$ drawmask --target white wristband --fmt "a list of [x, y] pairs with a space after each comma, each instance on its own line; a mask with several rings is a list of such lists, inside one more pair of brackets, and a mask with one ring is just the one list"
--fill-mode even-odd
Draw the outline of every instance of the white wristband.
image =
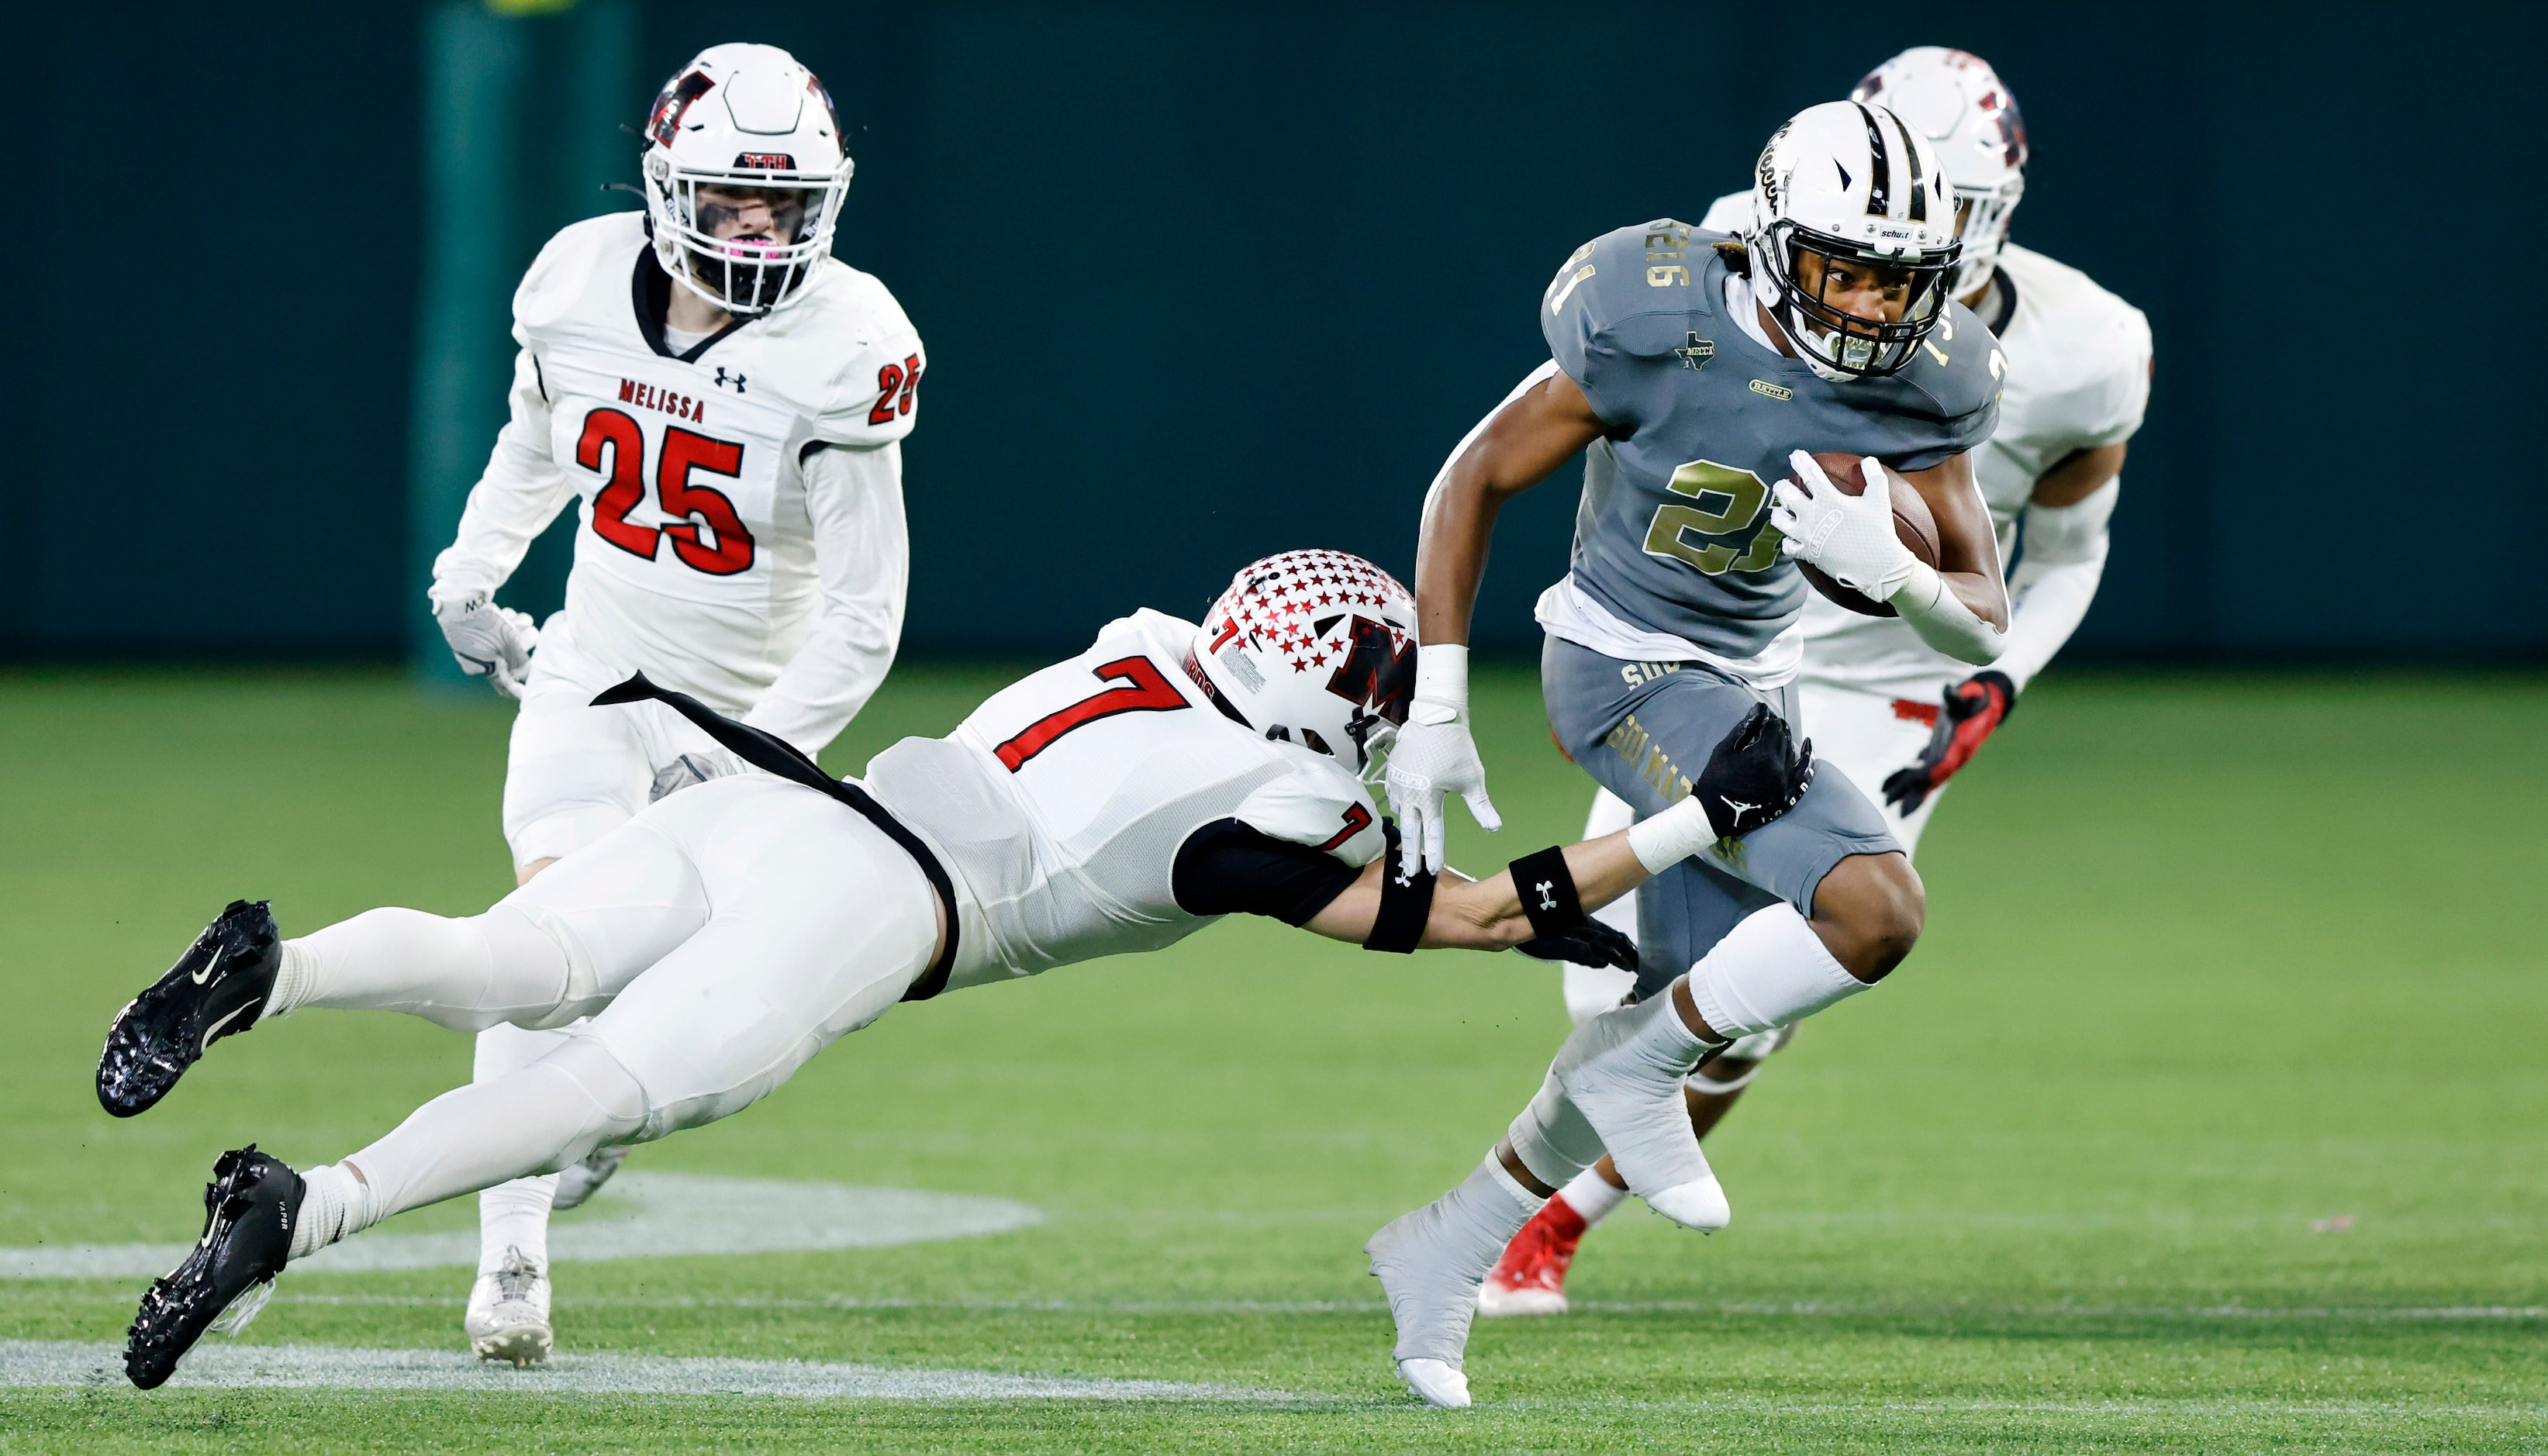
[[1950, 656], [1976, 667], [1986, 667], [1998, 659], [2005, 642], [2005, 633], [1980, 619], [1945, 583], [1940, 573], [1914, 557], [1910, 574], [1886, 600], [1925, 643]]
[[1459, 715], [1465, 715], [1469, 702], [1469, 648], [1462, 644], [1426, 644], [1419, 647], [1413, 695], [1414, 700], [1448, 705]]
[[1628, 844], [1650, 875], [1659, 874], [1676, 863], [1695, 855], [1714, 843], [1716, 838], [1700, 799], [1693, 795], [1684, 798], [1667, 810], [1634, 824], [1628, 831]]

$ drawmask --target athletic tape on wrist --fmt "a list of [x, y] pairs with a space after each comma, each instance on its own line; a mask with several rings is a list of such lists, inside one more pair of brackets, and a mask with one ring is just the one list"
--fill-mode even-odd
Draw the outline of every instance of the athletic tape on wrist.
[[1422, 869], [1410, 878], [1402, 873], [1400, 852], [1401, 836], [1394, 819], [1382, 818], [1385, 842], [1382, 859], [1381, 903], [1371, 931], [1362, 945], [1366, 950], [1396, 954], [1410, 954], [1416, 949], [1428, 921], [1437, 882], [1436, 872]]
[[1514, 861], [1508, 866], [1516, 893], [1537, 939], [1560, 935], [1581, 925], [1588, 918], [1581, 905], [1578, 889], [1561, 848], [1552, 847]]

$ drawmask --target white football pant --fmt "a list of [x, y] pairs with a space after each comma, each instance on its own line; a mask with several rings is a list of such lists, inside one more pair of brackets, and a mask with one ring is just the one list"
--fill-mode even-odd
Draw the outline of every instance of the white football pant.
[[[516, 867], [565, 856], [608, 835], [652, 803], [667, 775], [679, 775], [682, 755], [720, 752], [706, 735], [660, 702], [592, 707], [591, 698], [627, 676], [577, 654], [562, 611], [549, 618], [511, 730], [502, 804], [502, 828]], [[545, 1263], [546, 1226], [557, 1179], [548, 1175], [490, 1189], [481, 1197], [482, 1274], [500, 1269], [507, 1249], [517, 1246], [536, 1262]], [[487, 1081], [526, 1066], [563, 1045], [566, 1032], [498, 1025], [478, 1035], [472, 1080]]]
[[352, 1159], [371, 1181], [381, 1217], [534, 1173], [553, 1173], [607, 1143], [646, 1140], [734, 1114], [771, 1092], [830, 1042], [879, 1017], [926, 968], [938, 943], [935, 895], [912, 858], [857, 812], [807, 787], [756, 774], [717, 779], [665, 799], [596, 843], [571, 855], [480, 916], [450, 919], [405, 909], [378, 909], [297, 941], [312, 980], [292, 1004], [408, 1011], [457, 1029], [560, 1025], [589, 1015], [532, 1063], [443, 1094]]

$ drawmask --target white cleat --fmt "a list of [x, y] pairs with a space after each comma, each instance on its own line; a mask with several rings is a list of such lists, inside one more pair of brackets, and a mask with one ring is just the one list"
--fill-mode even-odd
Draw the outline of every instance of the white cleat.
[[621, 1144], [599, 1148], [560, 1172], [551, 1207], [552, 1212], [565, 1212], [581, 1206], [597, 1192], [613, 1176], [627, 1156], [628, 1146]]
[[1657, 1213], [1686, 1228], [1710, 1233], [1730, 1223], [1730, 1208], [1691, 1128], [1682, 1086], [1691, 1063], [1685, 1047], [1693, 1042], [1679, 1025], [1673, 996], [1668, 994], [1605, 1013], [1580, 1026], [1563, 1046], [1549, 1073], [1592, 1130], [1627, 1182]]
[[1442, 1361], [1428, 1358], [1417, 1358], [1398, 1361], [1399, 1372], [1410, 1391], [1432, 1407], [1439, 1409], [1468, 1409], [1472, 1404], [1465, 1373]]
[[1704, 1234], [1720, 1230], [1730, 1224], [1730, 1207], [1718, 1180], [1712, 1176], [1667, 1188], [1644, 1198], [1650, 1209], [1677, 1224]]
[[518, 1248], [507, 1248], [502, 1266], [498, 1271], [480, 1275], [473, 1287], [464, 1322], [473, 1352], [483, 1360], [504, 1360], [517, 1367], [545, 1362], [553, 1348], [554, 1332], [550, 1320], [552, 1288], [544, 1266], [529, 1261]]

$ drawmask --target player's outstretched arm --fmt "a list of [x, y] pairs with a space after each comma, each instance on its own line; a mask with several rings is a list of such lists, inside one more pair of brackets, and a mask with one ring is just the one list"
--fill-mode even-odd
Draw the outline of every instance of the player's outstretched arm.
[[[1451, 948], [1493, 951], [1573, 933], [1597, 911], [1671, 865], [1721, 840], [1738, 839], [1779, 818], [1801, 798], [1814, 773], [1810, 742], [1796, 744], [1786, 721], [1761, 703], [1717, 743], [1686, 798], [1624, 831], [1526, 857], [1499, 873], [1476, 881], [1447, 872], [1439, 879], [1403, 877], [1385, 854], [1315, 915], [1299, 923], [1318, 934], [1388, 950]], [[1407, 938], [1420, 907], [1420, 934]]]
[[[1539, 933], [1525, 910], [1510, 868], [1477, 881], [1447, 871], [1436, 885], [1416, 949], [1505, 950], [1536, 938]], [[1544, 853], [1561, 856], [1583, 912], [1598, 909], [1652, 877], [1629, 844], [1625, 831]], [[1387, 879], [1399, 871], [1384, 859], [1366, 865], [1360, 876], [1304, 927], [1324, 937], [1361, 944], [1369, 940], [1381, 914]]]
[[1580, 390], [1552, 361], [1529, 378], [1463, 439], [1428, 490], [1419, 536], [1416, 582], [1419, 642], [1417, 682], [1409, 715], [1393, 749], [1388, 777], [1391, 805], [1406, 827], [1402, 867], [1409, 873], [1445, 866], [1444, 797], [1460, 794], [1482, 826], [1492, 831], [1502, 824], [1485, 790], [1484, 774], [1469, 723], [1467, 654], [1470, 622], [1497, 515], [1506, 500], [1537, 484], [1608, 429]]

